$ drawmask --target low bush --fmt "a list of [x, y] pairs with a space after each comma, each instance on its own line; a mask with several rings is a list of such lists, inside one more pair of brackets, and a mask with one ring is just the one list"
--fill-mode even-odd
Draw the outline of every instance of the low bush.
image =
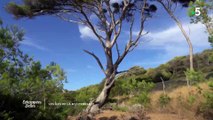
[[196, 100], [196, 96], [194, 95], [189, 95], [188, 98], [188, 100], [187, 100], [190, 106], [192, 106]]
[[150, 105], [150, 100], [151, 100], [148, 92], [142, 92], [141, 94], [133, 99], [133, 103], [137, 103], [143, 105], [144, 107], [148, 107], [149, 103]]
[[188, 79], [190, 83], [191, 84], [193, 85], [196, 84], [204, 80], [205, 79], [204, 74], [200, 71], [196, 71], [187, 69], [185, 73], [187, 81]]
[[210, 91], [209, 89], [209, 91], [205, 91], [203, 95], [205, 99], [202, 105], [201, 106], [200, 110], [204, 117], [204, 118], [208, 119], [212, 119], [213, 113], [213, 91], [212, 87], [213, 89], [212, 84], [213, 86], [212, 82], [209, 82]]
[[213, 81], [210, 81], [208, 84], [208, 85], [212, 91], [213, 89]]
[[166, 107], [166, 105], [168, 105], [171, 100], [171, 98], [166, 94], [161, 94], [158, 100], [159, 103], [161, 107]]

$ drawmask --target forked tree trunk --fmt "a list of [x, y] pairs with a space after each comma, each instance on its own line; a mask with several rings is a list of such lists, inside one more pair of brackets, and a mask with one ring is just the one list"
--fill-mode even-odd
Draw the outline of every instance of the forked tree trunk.
[[104, 105], [106, 100], [107, 100], [108, 96], [109, 96], [110, 88], [107, 88], [105, 85], [104, 87], [99, 95], [96, 99], [97, 100], [92, 101], [88, 107], [87, 106], [86, 112], [89, 113], [95, 114], [99, 112], [100, 108]]
[[[111, 89], [114, 83], [115, 76], [113, 73], [110, 78], [106, 78], [105, 81], [106, 79], [104, 87], [99, 95], [95, 100], [91, 101], [87, 108], [86, 109], [86, 113], [91, 115], [91, 114], [93, 115], [99, 113], [100, 109], [106, 102], [110, 94]], [[109, 81], [111, 82], [108, 82]]]

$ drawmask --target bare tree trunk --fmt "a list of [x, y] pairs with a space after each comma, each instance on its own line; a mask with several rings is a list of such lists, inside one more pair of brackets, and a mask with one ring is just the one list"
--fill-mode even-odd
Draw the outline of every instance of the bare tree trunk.
[[114, 84], [115, 76], [115, 74], [112, 74], [111, 76], [105, 79], [106, 80], [105, 83], [104, 87], [99, 95], [95, 100], [91, 101], [87, 108], [86, 109], [86, 113], [91, 114], [95, 114], [99, 113], [100, 109], [106, 102], [110, 94], [111, 89]]
[[107, 88], [107, 86], [104, 86], [104, 87], [99, 95], [96, 99], [97, 100], [92, 101], [88, 107], [87, 106], [86, 112], [88, 113], [92, 113], [93, 114], [98, 113], [100, 108], [104, 105], [106, 100], [107, 100], [108, 96], [109, 96], [110, 88]]
[[180, 21], [176, 20], [178, 19], [174, 17], [173, 19], [175, 20], [177, 24], [184, 36], [187, 42], [189, 47], [189, 51], [190, 63], [190, 70], [194, 70], [193, 63], [193, 47], [190, 39], [186, 33], [183, 27], [182, 28], [182, 23], [181, 25]]
[[[162, 1], [158, 0], [162, 5], [166, 11], [176, 23], [180, 29], [186, 40], [189, 47], [189, 55], [190, 69], [191, 71], [194, 70], [193, 59], [193, 46], [190, 39], [187, 34], [183, 27], [181, 22], [176, 18], [171, 10], [167, 7], [166, 6]], [[187, 86], [190, 86], [189, 80], [187, 80]]]
[[[190, 67], [190, 71], [193, 71], [194, 69], [193, 65], [194, 67], [193, 60], [193, 46], [189, 37], [188, 36], [181, 23], [173, 14], [173, 13], [168, 11], [168, 12], [170, 15], [174, 20], [180, 29], [184, 36], [188, 44], [189, 48], [189, 57]], [[187, 81], [187, 85], [189, 88], [190, 84], [188, 78]]]
[[[193, 46], [189, 37], [188, 36], [181, 23], [173, 14], [173, 13], [168, 11], [168, 12], [170, 15], [174, 20], [180, 29], [186, 40], [188, 44], [189, 48], [189, 57], [190, 67], [190, 71], [193, 71], [194, 69], [193, 65], [194, 67], [193, 60]], [[189, 80], [187, 78], [187, 86], [190, 86]]]
[[166, 94], [165, 87], [165, 83], [163, 78], [161, 76], [160, 78], [162, 82], [163, 92], [165, 96]]
[[186, 40], [189, 47], [189, 51], [190, 61], [190, 70], [194, 70], [193, 63], [193, 46], [190, 39], [187, 34], [182, 25], [182, 24], [174, 15], [169, 9], [164, 6], [166, 5], [163, 5], [167, 12], [176, 23], [180, 29]]

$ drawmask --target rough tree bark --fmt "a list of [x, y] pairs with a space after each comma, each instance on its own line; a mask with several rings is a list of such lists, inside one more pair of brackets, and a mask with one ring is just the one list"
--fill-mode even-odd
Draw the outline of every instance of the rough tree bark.
[[[110, 91], [112, 87], [111, 87], [114, 83], [113, 81], [112, 83], [108, 85], [104, 85], [104, 87], [99, 95], [95, 100], [90, 103], [86, 110], [87, 113], [91, 113], [94, 114], [98, 112], [99, 112], [99, 110], [105, 103], [109, 96]], [[107, 79], [112, 81], [113, 80], [115, 79], [115, 75], [114, 75], [110, 78], [106, 78], [107, 81]]]

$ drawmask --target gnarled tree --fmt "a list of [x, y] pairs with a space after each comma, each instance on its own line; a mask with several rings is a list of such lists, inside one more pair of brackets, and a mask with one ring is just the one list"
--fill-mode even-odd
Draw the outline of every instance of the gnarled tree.
[[[93, 57], [97, 62], [99, 66], [105, 75], [105, 83], [103, 88], [101, 92], [98, 97], [89, 104], [86, 110], [87, 113], [97, 113], [99, 110], [105, 103], [115, 82], [115, 76], [119, 73], [118, 68], [120, 64], [126, 56], [129, 53], [137, 47], [141, 38], [144, 34], [143, 32], [144, 28], [144, 24], [146, 20], [151, 14], [153, 12], [157, 10], [156, 5], [149, 5], [146, 0], [123, 0], [120, 2], [113, 2], [110, 0], [23, 0], [24, 4], [20, 5], [13, 3], [8, 4], [7, 8], [8, 12], [13, 14], [17, 18], [27, 17], [32, 18], [36, 16], [47, 15], [53, 15], [58, 17], [68, 22], [80, 24], [86, 26], [91, 29], [94, 34], [97, 38], [101, 45], [105, 54], [106, 60], [106, 66], [104, 66], [99, 57], [92, 52], [85, 50], [84, 51]], [[118, 43], [119, 37], [123, 28], [124, 24], [128, 24], [129, 30], [129, 36], [128, 41], [124, 47], [124, 51], [120, 51], [119, 47], [122, 48]], [[136, 21], [140, 27], [137, 36], [133, 36], [133, 28]], [[91, 20], [91, 15], [96, 16], [97, 20]], [[113, 48], [115, 48], [117, 55], [113, 55]], [[134, 19], [137, 18], [137, 20]]]

